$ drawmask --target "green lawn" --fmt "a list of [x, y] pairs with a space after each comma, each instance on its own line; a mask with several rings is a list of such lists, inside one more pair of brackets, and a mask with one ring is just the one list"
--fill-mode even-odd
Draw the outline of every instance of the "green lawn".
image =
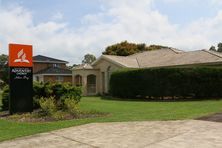
[[0, 141], [37, 133], [44, 132], [61, 128], [79, 125], [94, 122], [103, 122], [126, 121], [134, 121], [157, 120], [171, 120], [186, 119], [190, 119], [218, 112], [222, 112], [222, 100], [218, 101], [212, 100], [214, 101], [200, 101], [178, 102], [153, 102], [131, 101], [105, 100], [104, 100], [99, 97], [84, 97], [81, 101], [80, 105], [80, 109], [89, 111], [92, 110], [96, 110], [96, 111], [109, 113], [109, 116], [91, 119], [72, 120], [47, 123], [21, 123], [9, 121], [4, 120], [0, 119]]

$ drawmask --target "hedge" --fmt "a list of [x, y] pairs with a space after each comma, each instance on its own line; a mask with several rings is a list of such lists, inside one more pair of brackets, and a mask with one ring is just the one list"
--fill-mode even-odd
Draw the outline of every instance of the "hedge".
[[125, 98], [133, 98], [137, 97], [148, 98], [162, 98], [166, 97], [175, 98], [191, 98], [222, 97], [222, 68], [160, 68], [156, 69], [148, 69], [126, 70], [114, 72], [111, 76], [110, 83], [110, 93], [114, 96]]

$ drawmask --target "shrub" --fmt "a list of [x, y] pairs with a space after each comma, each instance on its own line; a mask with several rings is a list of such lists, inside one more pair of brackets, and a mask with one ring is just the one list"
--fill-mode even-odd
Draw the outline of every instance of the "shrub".
[[5, 85], [6, 87], [6, 83], [0, 79], [0, 90], [4, 88]]
[[70, 98], [66, 98], [64, 102], [64, 106], [67, 111], [72, 115], [76, 117], [77, 115], [78, 117], [79, 112], [78, 105], [78, 101], [77, 103], [74, 99]]
[[[34, 82], [33, 85], [33, 105], [34, 109], [39, 108], [40, 106], [39, 101], [41, 97], [47, 98], [54, 97], [55, 99], [57, 105], [58, 103], [58, 106], [62, 106], [64, 102], [64, 99], [68, 97], [73, 99], [77, 102], [79, 102], [81, 98], [82, 92], [82, 91], [81, 87], [75, 87], [73, 86], [69, 83], [44, 83]], [[2, 93], [3, 98], [3, 102], [2, 109], [7, 110], [8, 110], [9, 92], [9, 86], [7, 85], [3, 91], [3, 95]]]
[[61, 97], [62, 102], [64, 102], [64, 100], [68, 98], [75, 101], [77, 103], [79, 103], [81, 98], [82, 89], [80, 88], [74, 87], [69, 90], [62, 96]]
[[167, 97], [188, 98], [192, 97], [192, 98], [215, 97], [222, 97], [222, 68], [159, 68], [157, 69], [148, 69], [128, 70], [120, 71], [116, 72], [111, 75], [110, 86], [110, 93], [114, 96], [128, 98], [142, 97], [144, 98], [151, 97], [160, 98]]
[[57, 108], [56, 103], [54, 97], [44, 98], [43, 97], [39, 100], [39, 104], [42, 110], [46, 115], [50, 115], [50, 116], [54, 114], [57, 110]]
[[54, 112], [52, 115], [52, 119], [53, 118], [57, 120], [62, 120], [66, 118], [67, 114], [66, 112], [60, 111], [56, 111], [58, 112]]
[[8, 110], [9, 108], [9, 86], [7, 85], [3, 88], [2, 99], [2, 110]]
[[62, 107], [62, 106], [64, 102], [64, 98], [66, 98], [68, 97], [73, 99], [77, 101], [75, 102], [79, 102], [81, 98], [82, 93], [82, 89], [79, 87], [75, 87], [73, 86], [69, 83], [41, 83], [35, 82], [33, 86], [34, 94], [34, 107], [37, 108], [39, 107], [38, 100], [42, 97], [54, 97], [57, 105], [59, 106], [57, 107]]
[[56, 102], [56, 99], [54, 97], [44, 98], [42, 97], [39, 101], [40, 106], [42, 111], [41, 114], [42, 116], [46, 116], [51, 117], [57, 120], [65, 119], [68, 116], [77, 117], [79, 113], [78, 104], [78, 102], [74, 99], [69, 97], [64, 99], [64, 103], [63, 104], [59, 106]]

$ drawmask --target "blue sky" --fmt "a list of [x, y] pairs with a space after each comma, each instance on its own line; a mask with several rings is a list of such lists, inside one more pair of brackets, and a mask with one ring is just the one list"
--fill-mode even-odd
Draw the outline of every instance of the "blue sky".
[[[93, 14], [102, 11], [102, 5], [100, 0], [46, 0], [42, 1], [32, 0], [2, 0], [2, 6], [20, 5], [29, 10], [33, 12], [34, 21], [38, 23], [44, 21], [49, 21], [54, 14], [61, 13], [63, 16], [63, 20], [67, 22], [74, 27], [79, 27], [81, 24], [81, 18], [88, 14]], [[152, 7], [163, 14], [168, 16], [169, 20], [174, 23], [182, 25], [185, 25], [199, 18], [204, 17], [212, 17], [217, 14], [218, 11], [222, 8], [221, 4], [211, 2], [211, 0], [154, 0]]]
[[189, 24], [190, 22], [203, 17], [212, 17], [217, 14], [218, 11], [222, 8], [220, 4], [216, 3], [211, 2], [213, 1], [207, 0], [176, 0], [171, 2], [167, 1], [160, 0], [156, 0], [155, 7], [158, 10], [163, 14], [167, 15], [168, 16], [170, 21], [176, 23], [183, 25]]
[[42, 1], [34, 0], [2, 0], [2, 6], [12, 7], [17, 5], [18, 6], [22, 6], [32, 12], [34, 21], [36, 23], [45, 22], [51, 20], [54, 15], [60, 13], [61, 13], [63, 17], [62, 20], [68, 22], [70, 26], [75, 27], [79, 27], [80, 24], [81, 26], [81, 19], [84, 15], [98, 12], [101, 10], [100, 5], [98, 0], [46, 0]]
[[221, 41], [222, 25], [222, 1], [220, 0], [131, 0], [46, 0], [42, 1], [32, 0], [0, 0], [0, 53], [7, 53], [7, 44], [10, 42], [33, 44], [35, 54], [42, 54], [59, 58], [70, 61], [72, 63], [80, 63], [82, 58], [86, 53], [90, 53], [94, 54], [98, 57], [106, 46], [126, 40], [131, 42], [151, 44], [161, 44], [185, 50], [197, 50], [207, 48]]

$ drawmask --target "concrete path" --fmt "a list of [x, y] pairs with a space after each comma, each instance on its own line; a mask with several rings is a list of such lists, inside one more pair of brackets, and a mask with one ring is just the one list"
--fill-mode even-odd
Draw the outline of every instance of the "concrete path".
[[204, 121], [192, 120], [185, 120], [183, 121], [161, 121], [139, 122], [129, 122], [107, 123], [95, 123], [74, 127], [59, 130], [35, 135], [16, 139], [17, 140], [7, 141], [0, 143], [1, 148], [68, 148], [119, 148], [161, 148], [222, 148], [222, 123]]

